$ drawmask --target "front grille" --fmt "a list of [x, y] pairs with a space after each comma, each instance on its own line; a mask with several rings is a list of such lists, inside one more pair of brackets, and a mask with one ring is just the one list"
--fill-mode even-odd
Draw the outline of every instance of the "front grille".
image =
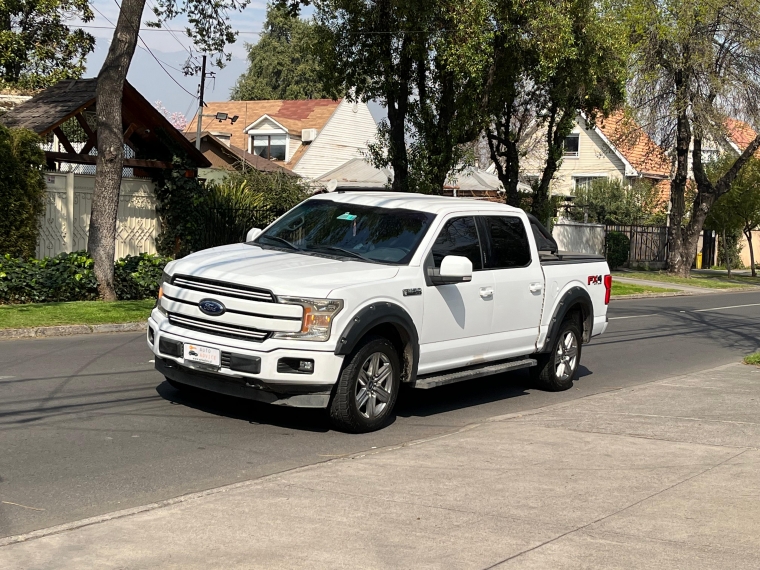
[[206, 279], [196, 277], [182, 276], [175, 276], [172, 281], [173, 285], [180, 287], [214, 295], [219, 295], [263, 302], [276, 302], [275, 298], [271, 292], [265, 290]]
[[168, 316], [170, 323], [179, 327], [204, 333], [251, 341], [261, 342], [267, 339], [271, 333], [247, 327], [227, 324], [213, 323], [205, 320], [169, 312]]
[[227, 352], [221, 352], [221, 367], [226, 368], [230, 368], [231, 353]]

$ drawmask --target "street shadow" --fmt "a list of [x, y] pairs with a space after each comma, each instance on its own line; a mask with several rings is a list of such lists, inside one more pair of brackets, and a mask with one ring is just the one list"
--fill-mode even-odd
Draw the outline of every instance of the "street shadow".
[[326, 413], [323, 409], [290, 408], [234, 397], [194, 388], [177, 390], [165, 381], [156, 387], [156, 392], [164, 399], [176, 405], [182, 405], [206, 413], [256, 424], [262, 424], [303, 431], [318, 432], [326, 432], [332, 430]]

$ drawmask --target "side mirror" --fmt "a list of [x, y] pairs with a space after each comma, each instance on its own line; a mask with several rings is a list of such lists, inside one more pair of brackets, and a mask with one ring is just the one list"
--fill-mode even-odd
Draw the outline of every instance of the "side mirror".
[[246, 236], [246, 242], [250, 242], [254, 240], [256, 237], [262, 233], [262, 229], [258, 228], [251, 228], [253, 229], [249, 230]]
[[438, 285], [453, 284], [472, 281], [473, 264], [467, 257], [449, 255], [451, 256], [445, 256], [441, 263], [440, 269], [434, 269], [430, 275], [431, 281], [434, 285]]

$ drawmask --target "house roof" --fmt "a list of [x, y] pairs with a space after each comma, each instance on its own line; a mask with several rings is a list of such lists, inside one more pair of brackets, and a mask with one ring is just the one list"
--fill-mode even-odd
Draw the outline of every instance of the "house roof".
[[653, 141], [645, 131], [631, 118], [625, 115], [624, 111], [618, 111], [608, 117], [597, 122], [598, 131], [607, 141], [641, 176], [657, 178], [669, 178], [671, 169], [671, 163], [665, 151]]
[[385, 188], [392, 182], [393, 176], [391, 169], [379, 169], [373, 166], [361, 158], [354, 158], [320, 177], [319, 182], [327, 183], [333, 180], [337, 181], [337, 188], [344, 189], [348, 188], [379, 189]]
[[[210, 102], [206, 103], [205, 114], [226, 113], [230, 116], [238, 115], [238, 119], [235, 124], [224, 123], [225, 129], [231, 132], [231, 143], [240, 148], [248, 148], [248, 141], [245, 129], [266, 115], [287, 129], [290, 135], [300, 138], [302, 130], [314, 128], [320, 130], [324, 127], [340, 103], [340, 100], [324, 99], [311, 99], [309, 100], [277, 100]], [[298, 152], [283, 166], [290, 167], [295, 165], [303, 154]], [[197, 117], [194, 117], [186, 128], [186, 132], [195, 132]], [[214, 124], [214, 119], [204, 119], [204, 125]]]
[[[757, 132], [747, 123], [733, 118], [728, 118], [725, 123], [727, 137], [730, 143], [736, 146], [736, 150], [739, 152], [743, 152], [747, 147], [757, 136]], [[755, 156], [760, 156], [760, 151], [758, 151]]]
[[[211, 164], [211, 168], [226, 168], [233, 169], [242, 162], [252, 168], [262, 172], [278, 172], [296, 176], [292, 171], [279, 165], [272, 161], [251, 153], [233, 145], [228, 145], [207, 131], [202, 131], [201, 136], [201, 151]], [[196, 132], [189, 133], [185, 132], [185, 136], [189, 141], [194, 143], [197, 136]]]
[[[46, 89], [2, 116], [1, 121], [9, 127], [30, 129], [40, 135], [46, 135], [76, 115], [86, 110], [93, 111], [96, 101], [97, 78], [74, 80], [64, 80]], [[124, 130], [131, 128], [132, 142], [137, 141], [150, 154], [155, 152], [165, 156], [169, 152], [165, 143], [156, 132], [159, 128], [178, 144], [190, 157], [195, 163], [202, 167], [209, 166], [208, 161], [182, 133], [175, 128], [161, 112], [156, 109], [133, 87], [125, 80], [124, 87], [122, 109], [122, 121]]]

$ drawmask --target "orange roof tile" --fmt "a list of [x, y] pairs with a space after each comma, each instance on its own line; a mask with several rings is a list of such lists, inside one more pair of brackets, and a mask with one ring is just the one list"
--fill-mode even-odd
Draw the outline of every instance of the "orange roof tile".
[[[724, 122], [729, 140], [738, 146], [742, 153], [747, 147], [757, 136], [756, 131], [748, 124], [742, 121], [735, 119], [729, 118]], [[754, 154], [760, 158], [760, 150]]]
[[[203, 127], [212, 131], [221, 130], [231, 133], [231, 144], [244, 149], [248, 149], [248, 140], [244, 131], [248, 126], [267, 115], [287, 129], [291, 135], [300, 137], [303, 129], [314, 128], [320, 130], [325, 126], [339, 104], [341, 100], [321, 99], [309, 100], [279, 100], [207, 102], [204, 114], [226, 113], [230, 116], [238, 115], [238, 119], [233, 126], [227, 121], [218, 124], [213, 118], [204, 118]], [[292, 168], [303, 153], [297, 152], [284, 167]], [[186, 132], [196, 132], [196, 116], [187, 125]]]
[[643, 129], [632, 119], [626, 116], [623, 111], [618, 111], [606, 118], [597, 122], [597, 126], [600, 130], [615, 147], [638, 172], [645, 176], [670, 177], [671, 163], [663, 149], [655, 143]]

